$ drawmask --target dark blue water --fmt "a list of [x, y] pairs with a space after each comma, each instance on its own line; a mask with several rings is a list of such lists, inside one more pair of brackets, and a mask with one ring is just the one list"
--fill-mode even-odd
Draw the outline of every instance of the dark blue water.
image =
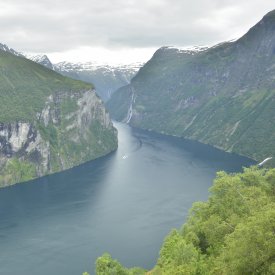
[[248, 166], [253, 163], [245, 158], [225, 153], [205, 145], [177, 138], [164, 136], [132, 128], [122, 124], [115, 124], [119, 131], [119, 149], [113, 154], [62, 173], [0, 190], [0, 275], [78, 275], [85, 271], [93, 272], [96, 258], [107, 251], [127, 266], [140, 266], [152, 268], [157, 258], [159, 249], [166, 234], [174, 227], [180, 227], [185, 220], [189, 209], [194, 201], [207, 200], [208, 191], [217, 170], [239, 171], [242, 166]]

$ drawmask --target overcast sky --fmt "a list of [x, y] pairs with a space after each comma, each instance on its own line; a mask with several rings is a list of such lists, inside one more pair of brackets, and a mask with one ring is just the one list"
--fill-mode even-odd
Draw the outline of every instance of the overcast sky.
[[18, 51], [36, 53], [46, 53], [55, 63], [62, 60], [73, 61], [93, 61], [115, 63], [128, 63], [138, 61], [145, 61], [150, 58], [155, 50], [164, 45], [186, 46], [197, 45], [209, 45], [239, 37], [262, 18], [267, 12], [275, 8], [275, 0], [161, 0], [31, 0], [24, 1], [20, 0], [0, 0], [0, 24], [1, 42], [6, 44]]

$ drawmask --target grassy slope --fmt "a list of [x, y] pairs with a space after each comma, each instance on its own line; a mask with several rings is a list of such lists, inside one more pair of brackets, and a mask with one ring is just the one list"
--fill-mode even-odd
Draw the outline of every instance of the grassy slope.
[[0, 122], [11, 122], [17, 120], [24, 121], [31, 121], [35, 118], [35, 114], [43, 109], [47, 96], [59, 91], [77, 91], [91, 89], [94, 87], [90, 84], [88, 84], [62, 76], [54, 71], [47, 69], [43, 66], [22, 57], [16, 57], [9, 53], [0, 50]]

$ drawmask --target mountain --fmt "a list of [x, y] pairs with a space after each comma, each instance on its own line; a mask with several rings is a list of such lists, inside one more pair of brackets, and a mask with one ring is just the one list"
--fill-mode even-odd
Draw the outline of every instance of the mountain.
[[29, 59], [35, 62], [48, 68], [52, 70], [54, 70], [54, 67], [52, 63], [48, 57], [47, 55], [36, 55], [34, 56], [25, 56]]
[[93, 83], [99, 96], [106, 102], [110, 97], [114, 91], [123, 86], [129, 84], [132, 77], [136, 74], [138, 70], [142, 65], [138, 63], [134, 64], [113, 66], [91, 63], [93, 62], [81, 63], [77, 63], [61, 62], [54, 65], [54, 70], [66, 76], [76, 79], [84, 81], [89, 83]]
[[132, 78], [143, 64], [137, 63], [126, 65], [122, 65], [112, 66], [104, 64], [99, 64], [91, 62], [81, 63], [60, 62], [55, 64], [51, 62], [47, 55], [31, 55], [25, 54], [24, 56], [29, 59], [50, 69], [54, 70], [59, 73], [63, 75], [77, 80], [81, 80], [95, 85], [97, 94], [102, 98], [105, 102], [109, 100], [113, 92], [119, 88], [125, 85], [129, 84]]
[[117, 133], [101, 101], [95, 93], [93, 85], [68, 78], [20, 56], [16, 56], [8, 50], [0, 49], [0, 56], [0, 163], [0, 186], [8, 185], [64, 170], [104, 155], [116, 149], [117, 145]]
[[22, 56], [20, 57], [24, 56], [20, 53], [11, 48], [4, 44], [1, 44], [0, 42], [0, 50], [6, 52], [8, 52], [16, 56]]
[[259, 161], [275, 154], [275, 127], [274, 123], [275, 113], [275, 10], [269, 13], [242, 37], [236, 41], [222, 43], [210, 48], [186, 49], [180, 49], [169, 47], [161, 47], [149, 61], [139, 71], [130, 84], [117, 90], [107, 104], [109, 110], [114, 119], [128, 122], [134, 126], [167, 134], [180, 136], [206, 143], [230, 152], [235, 152]]

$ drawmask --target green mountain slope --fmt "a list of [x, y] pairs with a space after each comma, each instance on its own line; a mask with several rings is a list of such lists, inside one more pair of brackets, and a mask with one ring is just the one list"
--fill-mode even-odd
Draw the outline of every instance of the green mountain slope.
[[0, 179], [0, 186], [8, 185], [63, 170], [106, 154], [115, 149], [117, 145], [116, 131], [113, 127], [109, 117], [101, 101], [96, 95], [92, 85], [65, 77], [55, 72], [22, 57], [18, 57], [5, 51], [0, 50]]
[[8, 122], [16, 120], [31, 120], [35, 119], [36, 112], [42, 111], [47, 97], [53, 94], [53, 92], [74, 90], [77, 91], [93, 89], [92, 84], [87, 84], [79, 81], [75, 81], [69, 78], [66, 78], [33, 62], [31, 62], [27, 59], [22, 57], [16, 57], [10, 53], [1, 51], [0, 54], [0, 77], [1, 89], [0, 98], [1, 96], [0, 105], [1, 110], [0, 117], [0, 122]]
[[164, 133], [181, 136], [207, 143], [227, 151], [235, 152], [257, 160], [260, 160], [275, 153], [275, 128], [274, 124], [275, 112], [275, 10], [268, 14], [244, 36], [237, 41], [220, 44], [211, 48], [198, 51], [182, 50], [166, 47], [160, 48], [151, 59], [138, 73], [131, 83], [115, 92], [107, 106], [111, 114], [115, 119], [129, 121], [131, 125]]

